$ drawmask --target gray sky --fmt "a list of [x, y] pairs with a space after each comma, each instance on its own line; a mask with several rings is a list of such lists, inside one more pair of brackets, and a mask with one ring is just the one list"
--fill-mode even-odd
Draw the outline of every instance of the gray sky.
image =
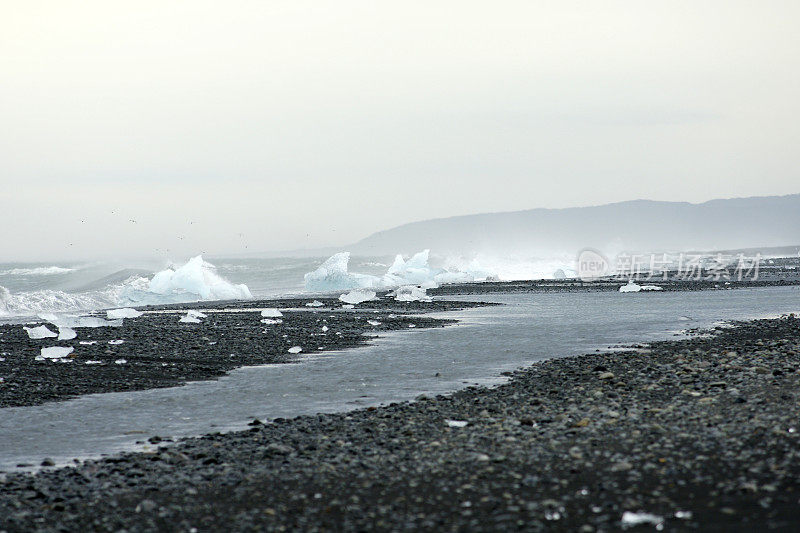
[[345, 244], [384, 228], [419, 219], [477, 212], [588, 205], [638, 198], [698, 201], [714, 198], [800, 192], [797, 147], [800, 143], [800, 43], [798, 2], [532, 2], [219, 1], [54, 2], [4, 0], [0, 18], [0, 261], [71, 257], [161, 255], [177, 257], [198, 252], [221, 253]]

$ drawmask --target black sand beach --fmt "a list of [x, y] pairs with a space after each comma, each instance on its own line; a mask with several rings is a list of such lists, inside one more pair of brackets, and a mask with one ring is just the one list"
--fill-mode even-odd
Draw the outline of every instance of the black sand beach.
[[[512, 374], [508, 383], [493, 388], [470, 387], [449, 395], [351, 412], [252, 422], [250, 431], [196, 437], [165, 446], [154, 436], [152, 453], [128, 453], [58, 469], [45, 467], [38, 473], [0, 473], [0, 531], [97, 531], [400, 530], [506, 530], [613, 531], [621, 528], [712, 531], [795, 530], [800, 524], [800, 462], [798, 400], [800, 377], [800, 319], [793, 317], [751, 321], [684, 340], [659, 342], [625, 351], [548, 360]], [[335, 324], [348, 330], [348, 343], [357, 344], [368, 314], [358, 310]], [[423, 322], [424, 316], [398, 316], [396, 320], [437, 327], [442, 322]], [[235, 314], [210, 314], [208, 319], [241, 321]], [[196, 364], [211, 376], [225, 371]], [[299, 311], [308, 320], [330, 316]], [[284, 325], [300, 318], [287, 315]]]
[[[154, 306], [141, 309], [160, 312], [124, 320], [120, 327], [76, 328], [78, 335], [74, 340], [58, 341], [52, 338], [32, 340], [19, 324], [0, 325], [0, 408], [39, 404], [50, 401], [60, 401], [84, 394], [127, 391], [176, 386], [191, 381], [214, 379], [237, 367], [292, 361], [296, 357], [287, 350], [298, 345], [306, 352], [339, 350], [367, 344], [380, 332], [416, 328], [443, 327], [452, 321], [422, 316], [423, 312], [458, 310], [484, 304], [442, 301], [428, 302], [399, 302], [383, 299], [361, 304], [354, 310], [343, 309], [340, 300], [322, 297], [323, 307], [308, 308], [304, 305], [313, 299], [258, 300]], [[55, 345], [75, 348], [67, 363], [34, 360], [42, 347]], [[284, 309], [281, 323], [264, 325], [258, 308], [278, 308]], [[207, 309], [207, 317], [195, 324], [178, 322], [187, 309]], [[41, 321], [27, 326], [34, 326], [48, 323]]]

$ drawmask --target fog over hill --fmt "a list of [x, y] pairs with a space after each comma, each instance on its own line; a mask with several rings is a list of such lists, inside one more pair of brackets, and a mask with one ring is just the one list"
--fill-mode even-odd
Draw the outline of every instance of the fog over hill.
[[573, 253], [585, 247], [593, 247], [611, 253], [622, 251], [672, 251], [737, 249], [796, 245], [800, 243], [800, 194], [788, 195], [714, 200], [698, 204], [644, 200], [629, 201], [598, 206], [557, 209], [535, 209], [512, 212], [479, 214], [427, 220], [407, 224], [372, 234], [349, 248], [355, 253], [366, 254], [410, 253], [427, 247], [439, 254], [536, 254]]

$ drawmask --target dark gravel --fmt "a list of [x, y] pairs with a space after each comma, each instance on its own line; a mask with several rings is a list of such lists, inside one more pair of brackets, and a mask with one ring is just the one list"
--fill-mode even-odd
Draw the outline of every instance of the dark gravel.
[[[780, 319], [753, 321], [687, 340], [656, 343], [626, 352], [602, 353], [546, 361], [511, 375], [509, 383], [492, 388], [471, 387], [450, 395], [340, 414], [297, 417], [291, 420], [254, 421], [250, 431], [191, 439], [147, 453], [127, 454], [56, 470], [47, 468], [37, 474], [0, 475], [0, 531], [147, 531], [510, 530], [608, 531], [621, 529], [624, 512], [647, 512], [667, 530], [738, 531], [800, 529], [800, 450], [798, 408], [800, 353], [800, 319], [792, 316]], [[466, 427], [448, 427], [447, 419], [467, 422]], [[636, 530], [655, 530], [652, 523], [636, 526]]]
[[[583, 281], [575, 279], [481, 282], [461, 284], [443, 285], [435, 289], [428, 289], [428, 295], [476, 295], [503, 292], [593, 292], [616, 291], [628, 282], [617, 279], [605, 279], [593, 281]], [[741, 288], [788, 286], [800, 285], [800, 276], [793, 272], [788, 275], [764, 275], [763, 279], [735, 281], [704, 279], [697, 280], [675, 279], [642, 279], [637, 282], [643, 285], [656, 285], [667, 291], [731, 290]]]
[[[381, 331], [408, 329], [410, 325], [420, 328], [441, 327], [453, 322], [419, 315], [423, 312], [454, 310], [485, 304], [440, 301], [400, 303], [388, 298], [358, 304], [354, 310], [342, 310], [339, 300], [322, 298], [327, 307], [310, 308], [304, 306], [313, 299], [281, 300], [259, 300], [188, 304], [140, 308], [146, 311], [160, 310], [211, 309], [219, 311], [271, 307], [284, 309], [283, 324], [264, 325], [258, 311], [211, 312], [198, 324], [179, 323], [180, 314], [148, 314], [132, 319], [125, 319], [121, 327], [76, 328], [77, 338], [63, 342], [53, 339], [31, 340], [21, 324], [0, 324], [0, 407], [25, 406], [66, 399], [85, 394], [139, 390], [180, 385], [189, 381], [214, 379], [237, 367], [291, 361], [294, 356], [286, 351], [293, 346], [302, 346], [304, 351], [337, 350], [366, 344]], [[55, 345], [75, 347], [67, 363], [35, 360], [42, 348]], [[370, 325], [367, 320], [379, 321], [380, 325]], [[321, 332], [321, 326], [328, 326], [328, 333]], [[97, 343], [83, 346], [80, 341]], [[46, 324], [39, 321], [26, 326]], [[123, 339], [122, 344], [108, 344]], [[100, 362], [86, 365], [87, 360]]]

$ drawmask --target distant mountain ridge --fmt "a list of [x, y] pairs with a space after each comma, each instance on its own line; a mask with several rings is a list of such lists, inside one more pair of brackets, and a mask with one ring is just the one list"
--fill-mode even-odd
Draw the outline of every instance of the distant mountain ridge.
[[585, 247], [619, 251], [624, 250], [648, 251], [661, 250], [717, 250], [798, 245], [800, 241], [800, 194], [712, 200], [700, 203], [635, 200], [597, 206], [556, 209], [541, 208], [521, 211], [468, 215], [414, 222], [372, 234], [349, 248], [355, 253], [370, 254], [408, 253], [428, 247], [438, 254], [482, 252], [495, 253], [572, 253]]

